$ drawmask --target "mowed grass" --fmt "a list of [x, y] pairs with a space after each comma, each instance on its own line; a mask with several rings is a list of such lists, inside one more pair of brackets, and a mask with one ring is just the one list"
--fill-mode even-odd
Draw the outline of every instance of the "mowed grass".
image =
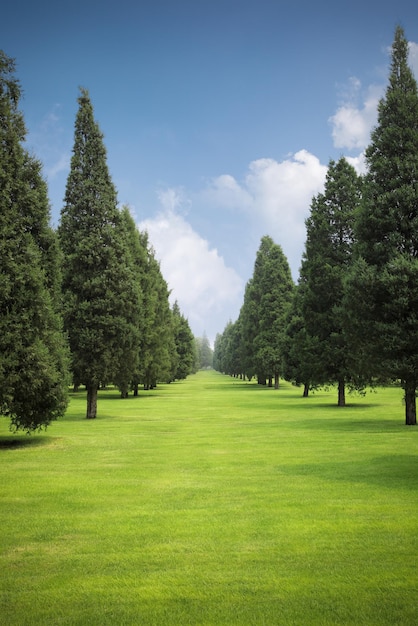
[[120, 401], [117, 390], [100, 391], [97, 420], [85, 421], [85, 393], [73, 394], [66, 417], [50, 426], [46, 433], [28, 436], [9, 433], [7, 419], [0, 420], [1, 507], [0, 512], [0, 624], [5, 625], [259, 625], [418, 625], [418, 429], [403, 426], [402, 390], [392, 388], [349, 399], [350, 407], [336, 408], [336, 391], [319, 392], [304, 400], [300, 390], [284, 383], [278, 391], [206, 371], [185, 380]]

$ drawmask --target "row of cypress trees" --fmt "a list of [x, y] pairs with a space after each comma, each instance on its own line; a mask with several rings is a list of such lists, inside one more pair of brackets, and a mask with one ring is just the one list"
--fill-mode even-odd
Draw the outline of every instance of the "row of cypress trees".
[[47, 185], [42, 176], [42, 164], [25, 149], [26, 128], [19, 107], [21, 88], [15, 76], [15, 62], [0, 50], [0, 413], [9, 417], [12, 428], [30, 431], [46, 426], [66, 411], [70, 380], [77, 387], [82, 384], [87, 388], [87, 418], [95, 418], [97, 410], [97, 391], [102, 384], [114, 383], [125, 397], [130, 389], [137, 393], [139, 383], [151, 388], [159, 381], [170, 381], [185, 377], [196, 368], [196, 344], [188, 323], [176, 303], [170, 309], [168, 288], [146, 234], [138, 231], [128, 209], [118, 207], [116, 191], [109, 174], [102, 134], [94, 118], [92, 105], [87, 90], [81, 90], [75, 125], [74, 146], [61, 217], [57, 231], [51, 227]]
[[[307, 236], [298, 284], [294, 286], [280, 248], [268, 238], [263, 238], [257, 257], [253, 276], [248, 284], [238, 321], [229, 324], [215, 342], [214, 364], [217, 369], [235, 375], [258, 375], [261, 379], [281, 375], [303, 386], [307, 395], [309, 388], [333, 383], [338, 385], [338, 406], [345, 406], [345, 387], [359, 390], [377, 382], [398, 381], [404, 390], [406, 425], [416, 425], [416, 393], [418, 386], [418, 91], [416, 81], [408, 64], [408, 44], [401, 27], [396, 27], [389, 82], [385, 96], [379, 103], [377, 124], [366, 152], [367, 174], [360, 178], [346, 159], [330, 161], [324, 191], [312, 199], [310, 215], [306, 222]], [[268, 269], [272, 256], [275, 249], [276, 267]], [[261, 278], [260, 263], [265, 266], [268, 278]]]
[[292, 298], [294, 286], [288, 262], [280, 246], [268, 236], [263, 236], [256, 258], [253, 275], [246, 285], [243, 304], [236, 322], [229, 322], [222, 334], [218, 334], [215, 340], [213, 361], [215, 369], [232, 375], [257, 376], [259, 384], [266, 384], [267, 378], [271, 386], [274, 378], [276, 389], [279, 385], [279, 378], [283, 368], [282, 343], [286, 317]]

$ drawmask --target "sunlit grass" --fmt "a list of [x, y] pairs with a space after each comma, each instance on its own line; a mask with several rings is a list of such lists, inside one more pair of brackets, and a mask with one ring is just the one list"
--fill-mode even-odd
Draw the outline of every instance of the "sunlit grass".
[[1, 523], [0, 623], [11, 626], [35, 624], [253, 625], [417, 624], [418, 498], [417, 428], [403, 426], [402, 392], [395, 388], [348, 400], [353, 404], [343, 409], [336, 407], [336, 392], [320, 392], [304, 400], [300, 390], [285, 384], [277, 391], [225, 377], [214, 372], [201, 372], [184, 382], [166, 385], [139, 397], [120, 400], [115, 390], [100, 392], [98, 420], [85, 421], [85, 394], [73, 395], [66, 418], [52, 425], [45, 434], [28, 437], [9, 433], [6, 419], [0, 421]]

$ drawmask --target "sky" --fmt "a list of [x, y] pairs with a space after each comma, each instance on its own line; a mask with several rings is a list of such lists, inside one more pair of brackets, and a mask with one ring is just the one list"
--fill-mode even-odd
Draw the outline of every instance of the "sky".
[[110, 174], [117, 189], [119, 204], [128, 206], [140, 230], [147, 230], [171, 293], [171, 302], [177, 301], [195, 336], [207, 336], [211, 342], [238, 316], [247, 282], [252, 276], [255, 258], [262, 236], [269, 235], [281, 246], [289, 262], [293, 278], [297, 281], [306, 236], [305, 223], [313, 196], [323, 191], [328, 163], [345, 155], [360, 173], [364, 170], [363, 153], [377, 118], [377, 105], [387, 86], [391, 46], [396, 26], [401, 25], [410, 44], [410, 64], [418, 78], [418, 3], [414, 0], [354, 0], [350, 2], [261, 0], [61, 0], [15, 0], [2, 7], [0, 48], [15, 61], [24, 95], [20, 107], [27, 125], [27, 148], [41, 160], [48, 185], [53, 226], [59, 224], [74, 139], [74, 125], [80, 86], [89, 90], [96, 120], [103, 134]]

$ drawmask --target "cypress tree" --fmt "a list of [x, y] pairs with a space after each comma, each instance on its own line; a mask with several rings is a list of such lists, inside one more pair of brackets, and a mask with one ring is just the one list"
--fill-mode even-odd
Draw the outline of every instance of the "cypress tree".
[[290, 309], [286, 319], [284, 336], [282, 349], [283, 351], [283, 374], [284, 378], [296, 385], [304, 385], [303, 397], [307, 397], [310, 390], [317, 387], [317, 364], [321, 356], [321, 346], [318, 338], [308, 334], [302, 310], [303, 292], [303, 285], [299, 282], [295, 289]]
[[53, 420], [63, 415], [67, 405], [67, 351], [58, 310], [59, 294], [58, 248], [55, 234], [49, 224], [50, 216], [46, 184], [42, 177], [40, 163], [23, 148], [26, 132], [23, 117], [18, 109], [21, 92], [19, 83], [14, 75], [15, 69], [14, 61], [0, 51], [0, 268], [0, 412], [10, 418], [12, 429], [22, 429], [28, 432], [45, 427]]
[[83, 89], [78, 99], [79, 107], [75, 123], [74, 145], [70, 171], [67, 181], [64, 206], [61, 212], [59, 234], [63, 255], [63, 301], [65, 327], [68, 333], [72, 359], [73, 380], [75, 385], [84, 384], [87, 389], [87, 419], [95, 418], [97, 413], [97, 394], [99, 386], [117, 380], [126, 363], [134, 363], [137, 346], [137, 323], [140, 305], [139, 291], [131, 259], [124, 223], [117, 205], [117, 195], [108, 170], [102, 134], [94, 118], [93, 108], [87, 91]]
[[324, 191], [312, 199], [310, 217], [306, 220], [307, 240], [300, 275], [302, 313], [307, 334], [320, 345], [320, 352], [312, 351], [310, 356], [317, 361], [311, 364], [315, 382], [319, 384], [336, 383], [338, 387], [338, 406], [345, 406], [345, 387], [347, 383], [354, 387], [359, 386], [352, 371], [350, 348], [343, 331], [345, 280], [351, 267], [354, 241], [354, 223], [361, 196], [361, 181], [354, 168], [342, 157], [338, 162], [330, 161]]
[[174, 337], [176, 349], [177, 360], [173, 378], [177, 380], [185, 379], [193, 370], [195, 357], [194, 342], [194, 337], [187, 320], [182, 313], [176, 300], [172, 308], [173, 320]]
[[147, 232], [141, 232], [140, 239], [143, 247], [146, 252], [146, 266], [142, 278], [142, 284], [144, 315], [144, 325], [140, 345], [140, 360], [134, 383], [134, 389], [137, 389], [138, 384], [142, 383], [146, 389], [154, 388], [158, 382], [170, 382], [173, 377], [173, 370], [176, 352], [173, 323], [173, 318], [169, 302], [169, 292], [167, 284], [161, 273], [160, 265], [155, 256], [154, 250], [149, 244]]
[[279, 377], [283, 370], [282, 353], [282, 346], [287, 314], [291, 303], [294, 284], [292, 279], [288, 262], [280, 246], [273, 241], [270, 236], [263, 236], [257, 254], [252, 278], [247, 287], [244, 300], [243, 311], [243, 333], [248, 352], [247, 357], [252, 363], [252, 367], [262, 383], [268, 378], [271, 385], [274, 377], [276, 389], [279, 385]]
[[378, 107], [378, 123], [371, 136], [371, 142], [366, 151], [368, 170], [363, 197], [356, 228], [356, 262], [347, 284], [347, 322], [360, 373], [384, 379], [399, 380], [405, 392], [405, 421], [407, 425], [416, 424], [416, 391], [418, 384], [418, 192], [417, 176], [418, 168], [418, 93], [416, 81], [408, 64], [408, 43], [401, 27], [397, 27], [392, 48], [391, 66], [387, 90]]

